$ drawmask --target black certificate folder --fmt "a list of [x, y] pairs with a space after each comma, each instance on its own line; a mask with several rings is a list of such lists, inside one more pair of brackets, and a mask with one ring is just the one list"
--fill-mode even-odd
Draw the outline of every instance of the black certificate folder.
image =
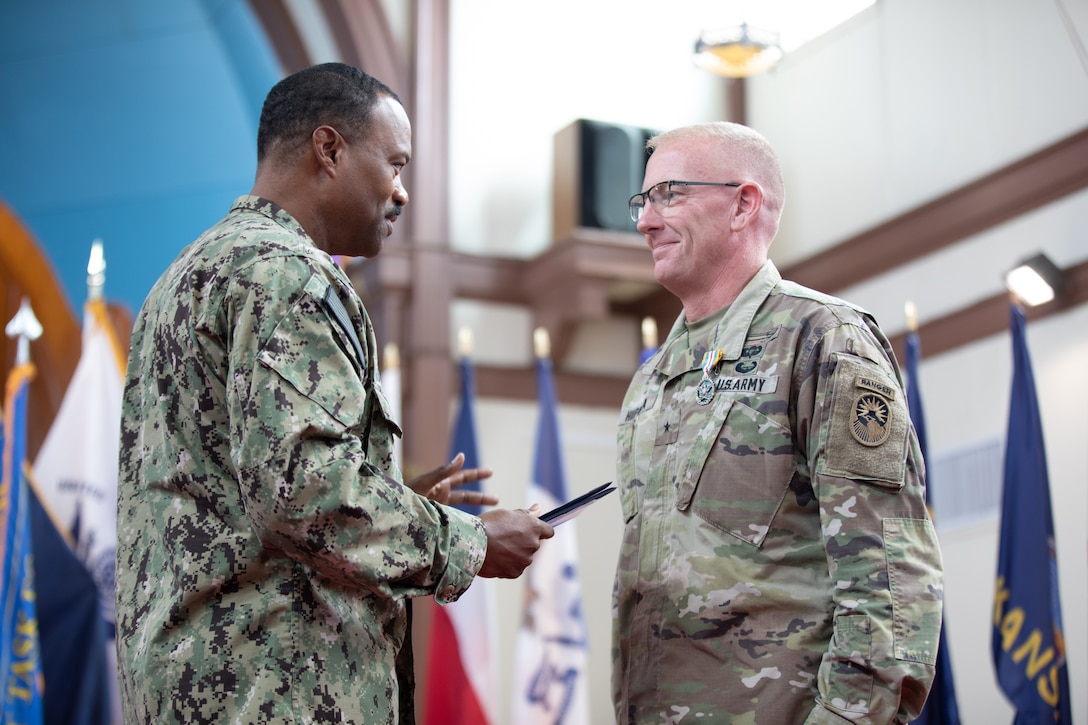
[[583, 509], [609, 493], [615, 490], [610, 481], [593, 489], [582, 495], [563, 504], [540, 516], [541, 519], [555, 526], [577, 516]]

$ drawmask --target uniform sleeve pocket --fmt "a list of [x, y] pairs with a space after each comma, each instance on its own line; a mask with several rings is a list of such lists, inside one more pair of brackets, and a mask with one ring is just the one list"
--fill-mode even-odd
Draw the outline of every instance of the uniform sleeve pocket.
[[775, 420], [740, 402], [733, 402], [720, 427], [702, 445], [693, 447], [690, 468], [694, 471], [686, 479], [697, 477], [690, 505], [692, 512], [710, 524], [754, 546], [761, 546], [788, 490], [794, 473], [794, 447], [790, 431]]
[[890, 518], [884, 520], [884, 533], [893, 615], [894, 654], [897, 659], [934, 665], [936, 660], [942, 615], [943, 587], [940, 569], [934, 564], [940, 562], [939, 547], [933, 523], [924, 519]]
[[862, 714], [868, 713], [872, 696], [873, 678], [871, 663], [871, 623], [869, 617], [863, 614], [845, 614], [835, 617], [833, 634], [828, 653], [821, 664], [819, 678], [822, 692], [826, 693], [826, 702], [835, 708], [846, 712]]
[[[331, 323], [324, 310], [321, 298], [313, 293], [312, 284], [308, 284], [292, 311], [281, 320], [258, 354], [259, 363], [276, 374], [303, 396], [318, 405], [345, 428], [358, 427], [363, 417], [363, 388], [357, 370], [329, 328]], [[290, 405], [283, 401], [276, 401], [280, 405]]]
[[641, 496], [643, 487], [635, 476], [634, 455], [633, 449], [635, 429], [635, 421], [632, 420], [621, 425], [617, 434], [618, 454], [618, 468], [619, 480], [628, 483], [619, 487], [623, 519], [625, 524], [631, 521], [639, 511], [639, 500]]

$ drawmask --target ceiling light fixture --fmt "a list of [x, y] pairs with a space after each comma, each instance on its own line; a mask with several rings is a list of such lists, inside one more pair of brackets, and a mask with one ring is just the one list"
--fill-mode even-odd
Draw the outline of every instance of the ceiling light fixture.
[[1045, 254], [1040, 253], [1024, 261], [1005, 274], [1005, 284], [1012, 294], [1027, 306], [1033, 307], [1052, 301], [1060, 291], [1062, 272]]
[[703, 32], [695, 45], [695, 65], [720, 75], [731, 78], [743, 78], [770, 70], [780, 61], [784, 54], [779, 42], [778, 33], [750, 28], [745, 22], [738, 27]]

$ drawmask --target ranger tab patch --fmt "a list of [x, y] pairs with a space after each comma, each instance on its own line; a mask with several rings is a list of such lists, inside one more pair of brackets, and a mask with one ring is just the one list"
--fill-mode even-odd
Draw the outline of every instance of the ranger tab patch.
[[895, 400], [895, 389], [888, 385], [880, 381], [869, 377], [861, 376], [855, 377], [855, 384], [857, 387], [864, 388], [879, 394], [888, 400]]

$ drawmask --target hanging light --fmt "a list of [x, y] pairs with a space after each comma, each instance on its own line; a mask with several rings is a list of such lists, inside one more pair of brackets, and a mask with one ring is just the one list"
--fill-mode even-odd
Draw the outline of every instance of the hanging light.
[[778, 33], [750, 28], [745, 22], [738, 27], [709, 31], [704, 31], [696, 43], [694, 62], [700, 67], [723, 76], [733, 78], [743, 78], [770, 70], [780, 61], [784, 54], [779, 42]]

